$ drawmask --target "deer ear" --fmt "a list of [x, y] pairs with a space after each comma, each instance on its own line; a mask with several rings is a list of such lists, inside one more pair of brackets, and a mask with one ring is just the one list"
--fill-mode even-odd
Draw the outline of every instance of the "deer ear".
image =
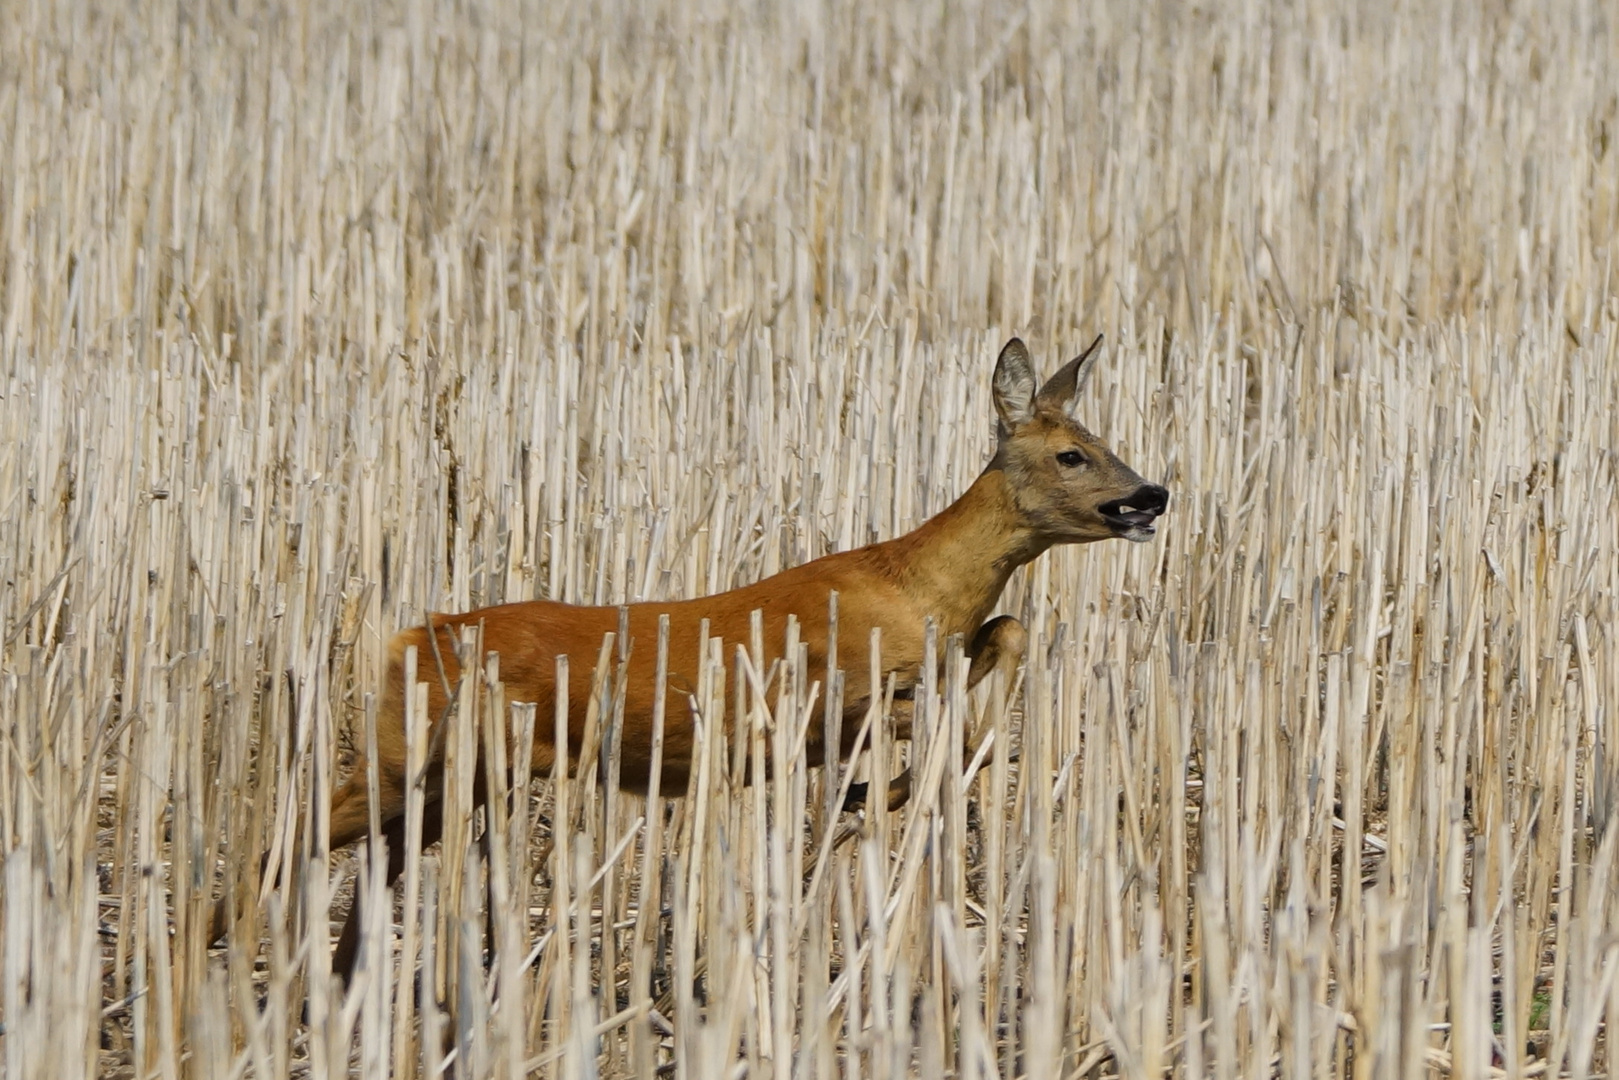
[[1056, 408], [1066, 413], [1071, 411], [1099, 355], [1103, 336], [1099, 334], [1087, 349], [1079, 356], [1067, 363], [1047, 381], [1038, 394], [1038, 403]]
[[1003, 348], [998, 359], [992, 383], [992, 394], [1003, 437], [1029, 421], [1034, 415], [1036, 381], [1027, 349], [1019, 338], [1013, 337]]

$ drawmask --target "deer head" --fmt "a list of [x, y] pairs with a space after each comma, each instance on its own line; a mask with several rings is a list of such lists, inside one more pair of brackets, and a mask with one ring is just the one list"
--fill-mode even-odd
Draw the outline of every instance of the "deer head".
[[1085, 352], [1062, 367], [1038, 389], [1028, 350], [1019, 338], [1010, 339], [1000, 354], [993, 380], [993, 398], [998, 417], [998, 446], [991, 467], [1003, 469], [1022, 525], [1045, 544], [1092, 542], [1117, 537], [1141, 543], [1155, 534], [1155, 519], [1167, 509], [1168, 493], [1164, 487], [1146, 482], [1072, 415], [1073, 407], [1097, 358], [1102, 340], [1100, 334]]

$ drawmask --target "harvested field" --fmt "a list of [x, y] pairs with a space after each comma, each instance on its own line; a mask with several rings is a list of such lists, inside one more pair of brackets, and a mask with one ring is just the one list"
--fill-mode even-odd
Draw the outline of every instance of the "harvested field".
[[[0, 56], [0, 1074], [8, 1078], [581, 1077], [1585, 1077], [1613, 1070], [1605, 1023], [1619, 1014], [1619, 279], [1619, 33], [1611, 4], [1103, 4], [341, 3], [40, 2], [7, 6]], [[1029, 658], [1017, 683], [966, 695], [953, 663], [918, 692], [919, 739], [862, 751], [854, 776], [888, 776], [910, 761], [927, 780], [903, 810], [839, 811], [845, 768], [807, 769], [793, 751], [826, 699], [828, 672], [797, 669], [761, 693], [750, 642], [718, 642], [692, 696], [706, 769], [655, 800], [611, 788], [611, 756], [568, 776], [502, 776], [522, 796], [483, 816], [451, 785], [445, 845], [416, 850], [391, 906], [376, 862], [299, 830], [365, 748], [390, 634], [435, 612], [536, 597], [597, 604], [701, 596], [916, 527], [970, 484], [995, 446], [989, 375], [1002, 342], [1019, 333], [1048, 373], [1103, 331], [1109, 343], [1079, 415], [1172, 500], [1155, 541], [1056, 548], [1013, 577], [1000, 605], [1030, 629]], [[493, 670], [469, 676], [447, 741], [453, 756], [551, 723], [551, 706], [506, 708]], [[358, 892], [367, 926], [362, 972], [346, 997], [330, 974], [329, 934]], [[997, 749], [966, 779], [952, 760], [981, 717]], [[217, 896], [245, 901], [223, 947], [207, 942]], [[769, 783], [741, 784], [743, 763], [771, 757]], [[290, 875], [259, 895], [264, 857]]]

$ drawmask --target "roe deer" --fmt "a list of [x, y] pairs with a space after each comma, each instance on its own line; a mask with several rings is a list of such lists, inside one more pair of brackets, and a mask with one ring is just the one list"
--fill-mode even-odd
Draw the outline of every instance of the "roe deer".
[[[845, 671], [843, 753], [854, 740], [873, 692], [866, 655], [870, 628], [880, 627], [884, 675], [906, 690], [919, 681], [926, 621], [933, 618], [941, 641], [958, 633], [968, 642], [969, 688], [998, 668], [1011, 673], [1021, 661], [1026, 638], [1022, 625], [1009, 615], [987, 620], [1012, 572], [1055, 544], [1150, 539], [1169, 498], [1164, 487], [1146, 482], [1069, 414], [1101, 346], [1101, 336], [1039, 389], [1025, 344], [1015, 337], [1001, 350], [992, 382], [999, 437], [993, 459], [961, 498], [905, 536], [811, 561], [748, 586], [697, 600], [637, 603], [628, 606], [629, 655], [622, 728], [618, 738], [621, 786], [644, 792], [649, 778], [659, 616], [669, 615], [668, 668], [670, 686], [697, 684], [700, 621], [709, 620], [709, 634], [734, 644], [749, 641], [751, 613], [762, 612], [767, 667], [782, 654], [788, 615], [796, 615], [812, 671], [827, 666], [829, 592], [838, 592], [838, 666]], [[395, 634], [377, 717], [378, 816], [389, 843], [388, 883], [402, 870], [407, 779], [403, 657], [414, 646], [428, 687], [428, 722], [441, 725], [448, 703], [446, 688], [459, 680], [456, 646], [463, 626], [481, 626], [483, 649], [498, 654], [506, 701], [538, 703], [543, 718], [553, 706], [557, 655], [585, 661], [569, 665], [569, 752], [578, 755], [591, 691], [591, 664], [606, 634], [620, 629], [621, 609], [536, 600], [429, 618], [436, 644], [422, 625]], [[366, 763], [361, 760], [332, 800], [329, 819], [331, 851], [367, 836], [370, 813]], [[693, 754], [693, 727], [683, 708], [667, 708], [660, 790], [684, 792]], [[423, 844], [440, 834], [442, 781], [431, 761]], [[549, 723], [536, 724], [532, 768], [542, 775], [555, 764]], [[347, 977], [358, 945], [358, 921], [351, 912], [333, 967]], [[807, 750], [810, 764], [823, 762], [826, 749], [812, 732]], [[225, 930], [223, 914], [216, 912], [215, 934]]]

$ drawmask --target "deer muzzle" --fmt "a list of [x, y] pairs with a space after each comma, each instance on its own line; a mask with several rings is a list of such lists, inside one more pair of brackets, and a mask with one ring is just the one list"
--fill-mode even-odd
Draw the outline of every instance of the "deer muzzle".
[[1155, 521], [1167, 510], [1168, 490], [1157, 484], [1144, 484], [1128, 496], [1101, 505], [1098, 509], [1102, 516], [1120, 537], [1133, 541], [1145, 541], [1155, 534]]

